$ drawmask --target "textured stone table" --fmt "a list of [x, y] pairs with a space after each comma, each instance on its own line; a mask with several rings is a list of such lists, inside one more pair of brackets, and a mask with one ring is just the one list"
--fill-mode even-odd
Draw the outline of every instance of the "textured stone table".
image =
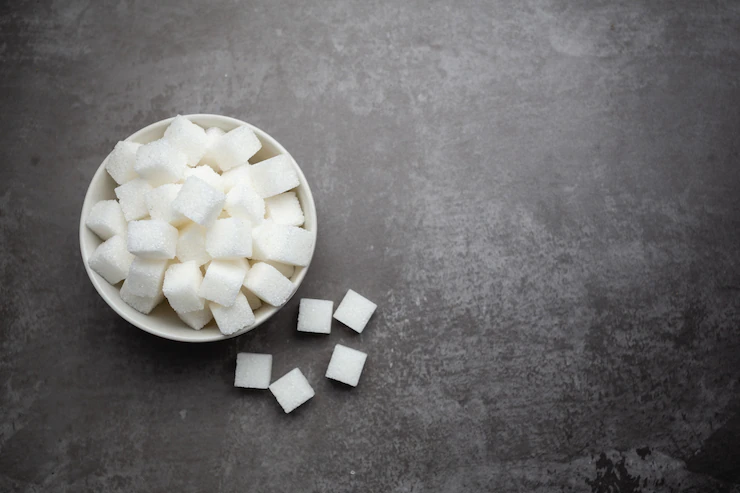
[[[591, 491], [740, 491], [740, 5], [736, 2], [322, 2], [24, 2], [0, 6], [0, 139], [3, 151], [0, 189], [0, 491], [323, 492]], [[311, 182], [319, 211], [320, 236], [313, 265], [297, 296], [268, 325], [229, 342], [194, 346], [156, 339], [125, 323], [99, 298], [86, 277], [78, 251], [78, 215], [89, 179], [114, 143], [144, 125], [178, 113], [222, 113], [246, 120], [270, 132], [294, 154]], [[276, 377], [299, 365], [316, 389], [317, 397], [291, 415], [284, 415], [270, 394], [232, 388], [235, 354], [242, 350], [272, 352]], [[339, 299], [351, 287], [380, 304], [362, 336], [336, 324], [329, 338], [295, 334], [298, 297]], [[334, 343], [345, 343], [370, 354], [360, 385], [350, 391], [323, 378]]]

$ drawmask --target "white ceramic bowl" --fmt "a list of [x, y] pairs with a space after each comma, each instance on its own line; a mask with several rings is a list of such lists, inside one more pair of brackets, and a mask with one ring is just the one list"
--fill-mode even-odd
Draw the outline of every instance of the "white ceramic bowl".
[[[88, 264], [89, 257], [102, 241], [84, 225], [91, 207], [100, 200], [116, 199], [114, 190], [117, 185], [106, 171], [103, 162], [96, 172], [88, 188], [81, 212], [80, 227], [80, 247], [84, 265], [90, 279], [95, 288], [108, 305], [127, 321], [139, 328], [152, 334], [168, 339], [186, 342], [208, 342], [226, 339], [245, 333], [246, 329], [226, 337], [220, 333], [213, 321], [199, 331], [193, 330], [180, 320], [165, 300], [147, 316], [135, 310], [122, 301], [119, 294], [120, 284], [113, 286], [91, 269]], [[249, 161], [256, 162], [281, 154], [291, 157], [300, 180], [300, 186], [295, 190], [305, 215], [304, 228], [317, 234], [317, 220], [314, 200], [308, 183], [302, 171], [290, 154], [273, 138], [265, 132], [245, 122], [229, 117], [205, 114], [184, 115], [195, 123], [205, 128], [218, 127], [227, 132], [241, 125], [247, 125], [254, 131], [262, 144], [262, 149]], [[150, 125], [138, 131], [125, 140], [144, 144], [161, 138], [173, 118], [169, 118]], [[255, 313], [256, 321], [250, 330], [266, 321], [281, 308], [264, 304]], [[308, 267], [296, 267], [291, 280], [295, 286], [294, 293], [305, 277]]]

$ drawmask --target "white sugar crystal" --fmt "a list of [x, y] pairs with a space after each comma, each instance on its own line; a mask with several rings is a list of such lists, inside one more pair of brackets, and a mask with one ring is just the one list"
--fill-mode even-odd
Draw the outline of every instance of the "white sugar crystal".
[[228, 308], [217, 303], [211, 303], [209, 304], [219, 329], [224, 335], [230, 335], [235, 333], [254, 324], [255, 318], [253, 313], [244, 295], [239, 292], [233, 303]]
[[264, 389], [268, 389], [271, 379], [272, 363], [273, 357], [269, 354], [247, 353], [238, 353], [236, 366], [234, 386], [243, 388]]
[[175, 210], [172, 205], [182, 187], [182, 184], [166, 184], [155, 188], [148, 192], [145, 197], [148, 211], [151, 218], [161, 220], [169, 223], [176, 227], [181, 226], [189, 222], [185, 216]]
[[332, 301], [304, 298], [300, 300], [297, 330], [303, 332], [307, 332], [323, 334], [330, 334], [331, 328], [333, 305]]
[[359, 333], [362, 333], [367, 323], [377, 307], [377, 305], [354, 291], [350, 289], [341, 302], [334, 314], [334, 318]]
[[139, 296], [130, 289], [130, 288], [126, 279], [123, 284], [120, 291], [120, 296], [123, 301], [136, 310], [144, 314], [148, 314], [165, 299], [161, 292], [157, 295], [153, 297], [149, 297]]
[[312, 232], [293, 226], [275, 224], [271, 221], [265, 221], [260, 225], [254, 228], [252, 232], [253, 244], [253, 253], [252, 258], [259, 260], [271, 260], [291, 265], [306, 266], [310, 263], [313, 252], [315, 236]]
[[142, 179], [134, 179], [114, 189], [114, 191], [119, 201], [123, 213], [126, 220], [129, 221], [140, 219], [147, 217], [149, 213], [146, 202], [146, 196], [148, 192], [152, 190], [152, 186], [146, 181]]
[[208, 140], [204, 129], [183, 116], [177, 115], [164, 133], [164, 139], [168, 140], [172, 145], [186, 156], [188, 166], [196, 166], [205, 153]]
[[182, 179], [187, 165], [187, 159], [185, 155], [174, 147], [169, 141], [162, 139], [141, 146], [137, 151], [134, 169], [138, 175], [149, 182], [153, 186], [157, 186], [168, 183], [173, 183]]
[[246, 164], [231, 169], [225, 172], [221, 175], [225, 192], [228, 192], [236, 186], [240, 184], [245, 184], [251, 187], [251, 180], [249, 176], [249, 171], [250, 165]]
[[86, 226], [104, 241], [116, 235], [124, 237], [126, 234], [127, 224], [119, 203], [115, 200], [105, 200], [97, 203], [91, 208], [86, 220]]
[[273, 267], [265, 263], [259, 262], [251, 267], [244, 281], [244, 286], [264, 301], [274, 306], [281, 306], [292, 296], [294, 284]]
[[217, 171], [221, 169], [220, 168], [217, 163], [216, 158], [213, 154], [213, 150], [216, 146], [221, 137], [226, 133], [223, 130], [217, 127], [211, 127], [206, 130], [206, 150], [200, 161], [200, 164], [209, 166]]
[[296, 226], [301, 226], [304, 222], [304, 215], [295, 192], [290, 191], [265, 199], [266, 217], [273, 220], [275, 223], [280, 224]]
[[126, 248], [126, 241], [120, 236], [114, 236], [98, 246], [88, 260], [89, 267], [101, 276], [112, 285], [116, 284], [127, 277], [130, 266], [135, 257], [129, 253]]
[[363, 352], [338, 344], [337, 343], [334, 350], [328, 367], [325, 376], [328, 378], [356, 387], [358, 383], [365, 363], [367, 358], [367, 354]]
[[263, 222], [265, 214], [265, 202], [247, 183], [242, 183], [231, 188], [227, 195], [224, 207], [231, 217], [236, 217], [249, 220], [255, 226]]
[[224, 192], [224, 186], [222, 177], [209, 166], [203, 165], [186, 169], [184, 175], [185, 179], [191, 176], [195, 176], [206, 182], [215, 189], [221, 192]]
[[201, 179], [195, 176], [192, 176], [186, 179], [179, 194], [173, 203], [173, 208], [193, 221], [203, 226], [209, 227], [216, 219], [222, 210], [225, 199], [225, 195], [217, 190]]
[[214, 260], [209, 263], [202, 283], [198, 292], [198, 295], [206, 299], [217, 303], [226, 307], [233, 305], [242, 286], [248, 269], [242, 262], [226, 260]]
[[260, 150], [262, 146], [260, 141], [248, 125], [235, 128], [219, 138], [210, 153], [215, 159], [221, 169], [225, 171], [240, 165], [246, 164], [250, 158]]
[[136, 154], [141, 144], [131, 142], [121, 141], [116, 144], [113, 150], [106, 159], [105, 164], [106, 170], [115, 181], [120, 185], [137, 178], [138, 176], [134, 169]]
[[251, 309], [255, 311], [261, 307], [262, 303], [258, 296], [245, 288], [243, 291]]
[[300, 185], [300, 181], [298, 175], [291, 159], [286, 155], [279, 155], [250, 166], [249, 171], [252, 186], [262, 198], [270, 197], [287, 191]]
[[184, 313], [177, 313], [179, 318], [194, 330], [200, 330], [214, 318], [209, 305], [206, 304], [202, 310], [193, 311]]
[[185, 313], [204, 309], [205, 300], [197, 294], [203, 280], [203, 277], [199, 267], [194, 261], [187, 262], [171, 265], [167, 270], [165, 275], [163, 287], [163, 292], [165, 296], [174, 310], [179, 313]]
[[233, 218], [217, 219], [214, 224], [206, 231], [206, 250], [212, 258], [224, 258], [228, 259], [250, 257], [252, 254], [252, 248], [251, 225], [249, 221], [243, 219]]
[[[283, 275], [289, 279], [293, 276], [295, 270], [295, 266], [274, 261], [268, 260], [264, 260], [263, 262], [273, 266]], [[256, 263], [257, 261], [253, 262]]]
[[164, 221], [151, 219], [153, 220], [147, 220], [133, 221], [128, 224], [127, 243], [128, 251], [135, 255], [146, 258], [159, 259], [174, 259], [176, 252], [176, 247], [178, 239], [178, 230], [170, 224]]
[[180, 262], [195, 261], [199, 266], [205, 264], [211, 260], [211, 256], [207, 252], [205, 246], [206, 228], [195, 223], [191, 223], [180, 230], [176, 250], [176, 257]]
[[148, 297], [152, 298], [161, 295], [165, 273], [170, 263], [168, 259], [149, 259], [136, 257], [130, 267], [127, 279], [128, 288], [132, 294], [142, 297]]
[[271, 384], [269, 389], [285, 412], [289, 413], [313, 397], [316, 394], [305, 377], [299, 369], [295, 368], [282, 377]]

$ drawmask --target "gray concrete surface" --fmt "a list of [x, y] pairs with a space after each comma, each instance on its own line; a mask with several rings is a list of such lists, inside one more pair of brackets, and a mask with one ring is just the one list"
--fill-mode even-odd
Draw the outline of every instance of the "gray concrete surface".
[[[598, 1], [446, 2], [160, 2], [5, 2], [0, 9], [0, 140], [4, 154], [0, 174], [0, 491], [304, 492], [611, 491], [740, 491], [740, 2]], [[147, 124], [180, 112], [231, 114], [269, 131], [294, 154], [312, 183], [321, 220], [316, 259], [298, 295], [339, 300], [348, 287], [360, 291], [381, 307], [360, 337], [336, 323], [330, 338], [296, 335], [297, 297], [267, 326], [229, 342], [198, 346], [161, 341], [121, 321], [96, 294], [86, 276], [78, 252], [78, 215], [89, 179], [115, 142]], [[236, 352], [244, 350], [272, 352], [276, 376], [298, 365], [316, 388], [317, 397], [292, 415], [284, 415], [270, 394], [231, 388]], [[333, 346], [341, 342], [370, 353], [360, 386], [350, 391], [322, 378]]]

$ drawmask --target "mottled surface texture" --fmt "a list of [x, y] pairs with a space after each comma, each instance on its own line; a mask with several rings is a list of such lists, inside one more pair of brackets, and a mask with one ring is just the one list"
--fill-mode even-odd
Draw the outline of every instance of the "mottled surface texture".
[[[314, 492], [605, 491], [740, 491], [740, 3], [672, 1], [309, 2], [6, 1], [0, 9], [0, 139], [3, 151], [0, 180], [0, 491]], [[179, 113], [222, 113], [246, 120], [270, 132], [293, 153], [309, 179], [317, 201], [320, 234], [314, 262], [296, 298], [266, 326], [233, 341], [192, 346], [157, 339], [123, 322], [96, 294], [83, 269], [78, 248], [78, 216], [89, 179], [115, 142], [147, 124]], [[238, 351], [274, 353], [274, 378], [298, 365], [317, 391], [314, 400], [286, 416], [269, 393], [232, 388]], [[339, 300], [351, 287], [380, 305], [363, 335], [336, 324], [330, 337], [296, 334], [298, 297]], [[370, 353], [359, 387], [349, 390], [322, 377], [336, 342]]]

